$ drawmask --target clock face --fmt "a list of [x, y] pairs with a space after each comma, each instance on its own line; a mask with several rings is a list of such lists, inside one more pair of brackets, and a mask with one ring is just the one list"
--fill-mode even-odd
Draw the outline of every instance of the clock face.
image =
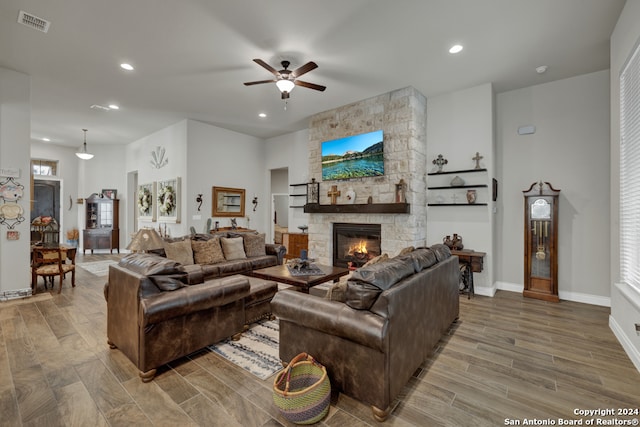
[[536, 199], [531, 205], [531, 219], [550, 219], [551, 215], [551, 205], [544, 199]]

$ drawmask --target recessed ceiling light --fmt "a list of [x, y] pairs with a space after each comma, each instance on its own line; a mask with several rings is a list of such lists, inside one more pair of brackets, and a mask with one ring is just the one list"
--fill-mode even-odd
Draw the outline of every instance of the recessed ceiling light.
[[127, 63], [123, 63], [119, 66], [125, 70], [129, 71], [133, 71], [134, 69], [135, 68], [131, 65]]
[[265, 113], [260, 113], [257, 115], [261, 118], [266, 118], [267, 116], [267, 114]]
[[110, 104], [108, 107], [111, 109], [116, 110], [118, 110], [120, 107], [119, 106], [114, 104]]
[[458, 44], [455, 44], [457, 45], [453, 45], [449, 50], [449, 53], [454, 54], [461, 52], [463, 50], [463, 46]]
[[50, 139], [45, 137], [44, 138], [43, 136], [42, 141], [49, 142], [50, 142]]
[[536, 68], [536, 72], [539, 74], [543, 74], [544, 73], [548, 70], [548, 66], [544, 65]]

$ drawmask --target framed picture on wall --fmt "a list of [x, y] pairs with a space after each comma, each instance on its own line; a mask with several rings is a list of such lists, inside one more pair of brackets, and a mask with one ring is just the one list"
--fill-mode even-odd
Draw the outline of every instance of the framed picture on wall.
[[156, 202], [159, 222], [180, 223], [180, 197], [181, 181], [180, 177], [157, 182], [157, 195]]
[[103, 197], [105, 197], [114, 200], [117, 198], [117, 190], [115, 189], [102, 189], [102, 193]]
[[152, 183], [144, 184], [138, 186], [137, 197], [138, 219], [142, 221], [150, 221], [152, 222], [156, 220], [155, 200], [156, 198], [156, 182]]

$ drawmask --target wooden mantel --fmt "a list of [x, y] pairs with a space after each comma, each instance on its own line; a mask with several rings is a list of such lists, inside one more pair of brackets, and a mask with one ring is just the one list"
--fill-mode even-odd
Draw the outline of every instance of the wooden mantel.
[[304, 207], [304, 213], [355, 213], [370, 214], [374, 213], [391, 214], [410, 214], [410, 204], [406, 203], [376, 203], [374, 204], [335, 204], [331, 205], [311, 204], [306, 204]]

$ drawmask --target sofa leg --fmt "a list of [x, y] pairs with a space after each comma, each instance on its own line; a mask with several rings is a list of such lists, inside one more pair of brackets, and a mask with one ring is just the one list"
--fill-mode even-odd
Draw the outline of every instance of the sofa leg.
[[235, 334], [231, 337], [233, 339], [231, 340], [237, 341], [242, 337], [242, 333], [239, 333]]
[[387, 410], [382, 410], [374, 406], [371, 406], [374, 419], [379, 422], [384, 422], [387, 418], [389, 414], [389, 410], [387, 407]]
[[112, 349], [116, 349], [117, 347], [112, 341], [108, 339], [107, 342], [111, 350]]
[[146, 383], [152, 381], [156, 374], [157, 370], [156, 369], [152, 369], [150, 370], [145, 372], [139, 371], [139, 375], [143, 383]]

